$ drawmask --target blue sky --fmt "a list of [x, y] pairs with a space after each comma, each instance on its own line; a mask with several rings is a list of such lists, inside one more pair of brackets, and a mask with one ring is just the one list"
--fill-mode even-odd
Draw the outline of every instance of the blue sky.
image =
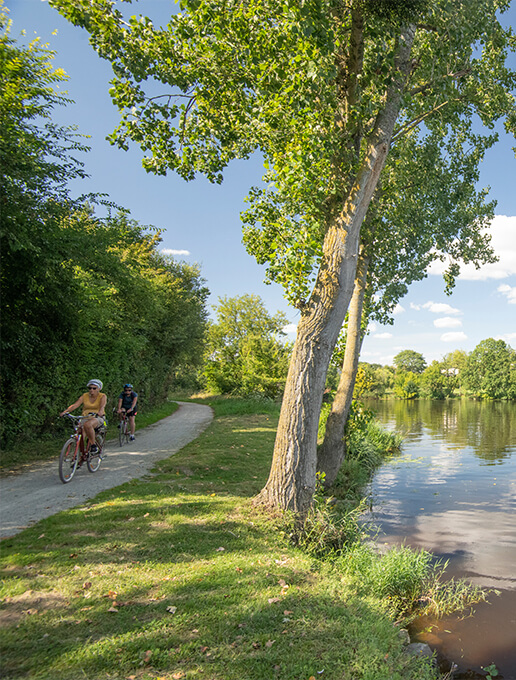
[[[271, 313], [284, 310], [291, 325], [290, 339], [299, 317], [297, 311], [287, 305], [280, 286], [263, 284], [264, 270], [245, 250], [241, 242], [240, 212], [245, 208], [244, 200], [250, 187], [260, 182], [262, 168], [258, 158], [235, 162], [227, 169], [223, 185], [212, 185], [202, 177], [188, 183], [173, 174], [163, 178], [147, 174], [141, 167], [141, 155], [135, 146], [127, 153], [109, 145], [105, 138], [116, 126], [119, 118], [108, 94], [111, 73], [109, 64], [101, 60], [89, 45], [86, 32], [69, 24], [43, 0], [4, 0], [13, 21], [12, 36], [17, 38], [25, 30], [24, 42], [38, 36], [56, 52], [55, 66], [63, 68], [69, 77], [65, 88], [74, 103], [56, 112], [60, 123], [77, 125], [81, 133], [92, 136], [87, 142], [93, 149], [83, 159], [90, 178], [73, 189], [78, 193], [93, 191], [107, 193], [112, 201], [130, 210], [131, 216], [143, 224], [153, 225], [163, 230], [163, 248], [188, 262], [198, 262], [211, 293], [209, 305], [216, 305], [219, 297], [252, 294], [259, 295]], [[424, 281], [414, 284], [398, 306], [393, 326], [372, 325], [363, 345], [362, 360], [388, 365], [400, 350], [409, 349], [422, 353], [428, 363], [456, 349], [470, 351], [486, 337], [502, 338], [516, 349], [516, 159], [511, 148], [516, 144], [500, 127], [500, 142], [489, 153], [482, 166], [480, 186], [491, 186], [490, 197], [498, 200], [497, 215], [492, 226], [493, 245], [501, 260], [478, 271], [466, 269], [459, 279], [453, 294], [446, 297], [440, 271], [435, 267]], [[141, 0], [132, 4], [134, 13], [148, 14], [156, 23], [165, 21], [175, 6], [173, 0]], [[516, 8], [513, 3], [503, 22], [516, 27]], [[516, 56], [512, 55], [512, 68], [516, 69]]]

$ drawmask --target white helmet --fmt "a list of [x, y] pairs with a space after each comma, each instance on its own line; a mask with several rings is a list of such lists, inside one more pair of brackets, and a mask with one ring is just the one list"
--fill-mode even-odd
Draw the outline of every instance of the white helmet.
[[91, 386], [89, 385], [97, 386], [99, 390], [101, 390], [103, 386], [103, 384], [100, 380], [96, 379], [91, 379], [93, 380], [89, 380], [87, 384], [87, 387]]

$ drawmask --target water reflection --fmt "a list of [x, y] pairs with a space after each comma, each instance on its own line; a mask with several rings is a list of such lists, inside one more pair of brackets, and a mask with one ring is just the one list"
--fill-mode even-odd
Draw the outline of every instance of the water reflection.
[[415, 436], [422, 433], [423, 429], [437, 439], [446, 439], [448, 446], [468, 444], [477, 455], [488, 463], [501, 463], [514, 452], [514, 446], [516, 439], [516, 404], [509, 402], [481, 402], [469, 400], [461, 400], [445, 402], [429, 401], [412, 401], [406, 402], [401, 401], [376, 401], [367, 403], [383, 419], [389, 419], [397, 431]]
[[[451, 617], [441, 622], [432, 622], [432, 632], [421, 635], [440, 652], [459, 665], [459, 669], [480, 672], [482, 667], [494, 662], [505, 678], [516, 678], [516, 403], [448, 402], [408, 402], [394, 401], [369, 403], [385, 426], [403, 433], [405, 438], [401, 455], [386, 463], [376, 475], [371, 487], [374, 503], [374, 517], [381, 530], [380, 540], [390, 544], [404, 541], [414, 547], [424, 548], [450, 561], [448, 575], [468, 578], [476, 584], [500, 590], [501, 596], [490, 598], [490, 605], [477, 605], [474, 618]], [[429, 625], [429, 621], [419, 621], [420, 631]]]

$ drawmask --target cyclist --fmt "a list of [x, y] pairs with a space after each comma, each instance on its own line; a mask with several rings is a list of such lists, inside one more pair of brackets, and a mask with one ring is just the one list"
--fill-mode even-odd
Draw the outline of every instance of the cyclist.
[[138, 394], [133, 389], [133, 384], [128, 383], [123, 386], [123, 392], [119, 394], [118, 407], [118, 413], [120, 414], [125, 411], [129, 422], [130, 434], [130, 441], [135, 441], [135, 416], [137, 413], [137, 406]]
[[105, 426], [105, 409], [107, 401], [107, 395], [101, 392], [103, 384], [99, 379], [93, 379], [87, 382], [88, 392], [82, 394], [76, 402], [63, 411], [60, 415], [63, 416], [82, 405], [83, 410], [82, 416], [91, 416], [82, 422], [83, 429], [90, 443], [90, 452], [95, 453], [98, 451], [95, 434], [95, 428]]

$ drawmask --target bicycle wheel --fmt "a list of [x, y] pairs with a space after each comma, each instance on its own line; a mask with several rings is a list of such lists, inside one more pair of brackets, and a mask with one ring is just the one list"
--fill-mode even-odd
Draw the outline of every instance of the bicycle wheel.
[[124, 427], [126, 423], [126, 421], [122, 419], [119, 423], [119, 445], [122, 446], [124, 442]]
[[105, 433], [97, 433], [96, 438], [97, 452], [93, 454], [88, 449], [87, 460], [87, 467], [90, 473], [94, 473], [99, 469], [102, 459], [103, 449], [105, 438]]
[[129, 435], [130, 437], [129, 428], [129, 424], [127, 420], [125, 420], [124, 423], [124, 442], [127, 444], [129, 441]]
[[70, 438], [64, 445], [61, 451], [59, 462], [59, 475], [62, 482], [66, 483], [70, 482], [74, 475], [78, 464], [78, 441], [74, 438]]

